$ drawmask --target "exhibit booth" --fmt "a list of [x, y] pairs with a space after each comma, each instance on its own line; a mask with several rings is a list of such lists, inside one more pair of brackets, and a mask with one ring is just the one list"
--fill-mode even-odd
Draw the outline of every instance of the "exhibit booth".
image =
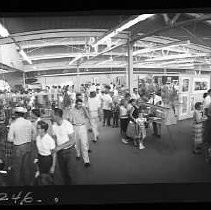
[[[152, 79], [151, 82], [152, 90], [156, 85], [162, 89], [162, 90], [167, 87], [168, 88], [172, 89], [172, 86], [176, 94], [174, 97], [173, 102], [175, 106], [175, 110], [177, 115], [178, 115], [178, 120], [188, 119], [193, 117], [194, 106], [196, 102], [203, 102], [203, 94], [209, 90], [210, 88], [210, 75], [205, 75], [183, 74], [172, 74], [167, 75], [154, 74], [150, 75], [151, 79]], [[140, 85], [143, 81], [144, 77], [140, 74], [141, 81], [139, 78], [138, 83], [138, 87], [140, 87]], [[149, 83], [149, 76], [148, 74], [145, 78], [147, 78]], [[165, 96], [161, 94], [162, 98]]]

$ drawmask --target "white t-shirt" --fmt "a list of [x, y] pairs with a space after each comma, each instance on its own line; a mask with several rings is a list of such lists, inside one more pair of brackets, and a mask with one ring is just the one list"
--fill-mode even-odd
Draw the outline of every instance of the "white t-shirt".
[[114, 90], [114, 96], [118, 96], [118, 90], [114, 89], [113, 92]]
[[89, 98], [88, 101], [87, 106], [89, 110], [89, 113], [91, 118], [95, 118], [98, 117], [98, 110], [100, 107], [99, 99], [96, 97], [92, 98]]
[[[154, 100], [154, 104], [155, 106], [158, 102], [162, 102], [162, 98], [160, 96], [156, 95], [155, 95]], [[150, 98], [150, 101], [149, 99], [148, 103], [153, 104], [153, 98]]]
[[111, 96], [108, 94], [104, 94], [102, 98], [103, 102], [103, 104], [102, 109], [107, 110], [111, 110], [111, 106], [112, 100]]
[[36, 139], [36, 143], [38, 151], [39, 154], [43, 156], [47, 156], [51, 155], [51, 150], [55, 149], [56, 145], [55, 147], [55, 142], [53, 138], [47, 133], [48, 134], [44, 134], [46, 135], [42, 138], [38, 135]]
[[120, 118], [128, 118], [128, 111], [126, 107], [125, 109], [125, 107], [121, 105], [120, 108]]
[[63, 144], [69, 141], [69, 139], [68, 135], [72, 134], [74, 132], [73, 127], [73, 125], [68, 121], [64, 119], [63, 120], [62, 125], [59, 126], [57, 123], [54, 123], [52, 126], [52, 134], [56, 136], [57, 138], [57, 142], [58, 146]]

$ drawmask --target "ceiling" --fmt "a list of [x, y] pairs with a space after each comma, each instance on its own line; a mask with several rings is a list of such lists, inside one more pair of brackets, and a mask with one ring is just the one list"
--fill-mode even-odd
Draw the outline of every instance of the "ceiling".
[[182, 26], [177, 28], [173, 28], [153, 34], [151, 32], [161, 28], [169, 27], [172, 21], [176, 23], [202, 17], [208, 14], [196, 13], [173, 13], [169, 14], [157, 14], [151, 18], [136, 24], [135, 25], [113, 37], [108, 41], [98, 45], [98, 47], [91, 47], [90, 43], [97, 40], [102, 37], [109, 31], [128, 19], [129, 15], [91, 16], [71, 16], [51, 17], [47, 16], [41, 17], [10, 17], [0, 19], [1, 23], [6, 27], [13, 38], [0, 38], [0, 45], [6, 45], [16, 42], [17, 49], [21, 47], [33, 63], [29, 64], [23, 60], [23, 72], [38, 72], [41, 74], [48, 72], [66, 73], [76, 72], [77, 65], [81, 71], [90, 71], [106, 69], [123, 69], [127, 67], [128, 59], [128, 51], [127, 42], [129, 36], [134, 37], [138, 35], [143, 37], [136, 41], [133, 46], [133, 67], [143, 69], [163, 68], [168, 69], [199, 69], [207, 71], [211, 71], [211, 59], [210, 55], [211, 49], [211, 19], [204, 21]]

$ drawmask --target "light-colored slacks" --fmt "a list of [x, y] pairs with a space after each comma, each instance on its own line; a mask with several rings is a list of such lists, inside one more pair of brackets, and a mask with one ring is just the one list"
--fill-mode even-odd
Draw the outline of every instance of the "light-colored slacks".
[[89, 163], [89, 158], [88, 153], [89, 147], [88, 138], [87, 127], [86, 125], [82, 125], [80, 126], [74, 126], [75, 131], [76, 145], [76, 153], [77, 157], [80, 157], [81, 155], [81, 153], [84, 161], [84, 163]]

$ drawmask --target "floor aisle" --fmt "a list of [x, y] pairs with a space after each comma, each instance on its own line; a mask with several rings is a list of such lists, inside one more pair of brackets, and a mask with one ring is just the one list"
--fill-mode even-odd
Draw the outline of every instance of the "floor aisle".
[[[196, 155], [192, 154], [191, 123], [190, 119], [183, 121], [179, 121], [179, 123], [172, 128], [173, 143], [170, 142], [164, 131], [163, 137], [160, 139], [153, 136], [148, 136], [145, 142], [146, 147], [143, 151], [130, 145], [124, 145], [121, 141], [118, 128], [101, 127], [101, 139], [95, 144], [91, 141], [90, 146], [92, 153], [90, 153], [91, 167], [89, 168], [84, 168], [82, 160], [79, 161], [75, 160], [75, 156], [73, 155], [72, 172], [73, 184], [122, 184], [126, 183], [130, 184], [143, 183], [166, 183], [171, 182], [175, 183], [182, 182], [207, 182], [211, 181], [211, 166], [206, 163], [203, 155]], [[57, 177], [57, 184], [62, 184], [59, 179]]]

